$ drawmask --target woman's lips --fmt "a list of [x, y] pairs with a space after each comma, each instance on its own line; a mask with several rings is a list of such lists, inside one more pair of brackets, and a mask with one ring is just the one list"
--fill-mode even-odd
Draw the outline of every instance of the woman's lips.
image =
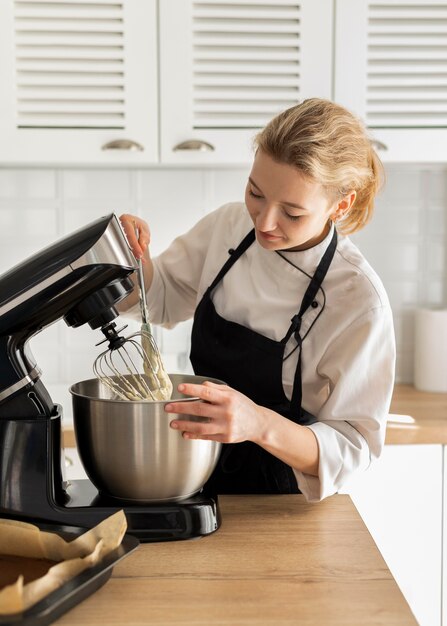
[[258, 232], [260, 236], [268, 241], [276, 241], [282, 239], [282, 237], [273, 235], [273, 234], [268, 233], [260, 231], [258, 231]]

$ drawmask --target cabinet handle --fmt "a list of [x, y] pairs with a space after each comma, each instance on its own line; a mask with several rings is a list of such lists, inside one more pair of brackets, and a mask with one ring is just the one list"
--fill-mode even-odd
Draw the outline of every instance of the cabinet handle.
[[388, 149], [387, 145], [380, 141], [376, 139], [372, 139], [371, 142], [372, 146], [378, 150], [380, 150], [387, 151]]
[[215, 149], [213, 145], [205, 141], [201, 140], [187, 140], [176, 145], [173, 149], [175, 151], [183, 150], [200, 151], [214, 151]]
[[107, 143], [102, 146], [102, 150], [118, 150], [139, 151], [144, 151], [144, 147], [139, 143], [135, 141], [126, 139], [121, 139], [117, 140], [114, 140]]

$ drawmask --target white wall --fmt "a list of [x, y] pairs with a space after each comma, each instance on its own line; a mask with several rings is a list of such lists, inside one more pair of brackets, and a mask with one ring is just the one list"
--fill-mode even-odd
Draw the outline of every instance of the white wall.
[[[242, 200], [248, 169], [194, 169], [160, 168], [139, 170], [53, 169], [6, 169], [0, 169], [0, 273], [57, 238], [107, 213], [133, 212], [144, 216], [151, 226], [154, 254], [162, 250], [173, 237], [191, 227], [201, 216], [228, 201]], [[353, 238], [383, 280], [389, 294], [395, 318], [398, 349], [397, 378], [399, 382], [411, 383], [413, 379], [413, 312], [417, 305], [446, 306], [445, 281], [445, 268], [447, 257], [445, 218], [447, 203], [447, 170], [438, 166], [387, 166], [387, 185], [378, 200], [375, 215], [371, 223]], [[67, 414], [71, 413], [67, 389], [69, 384], [92, 376], [92, 362], [100, 350], [93, 345], [103, 337], [89, 328], [69, 329], [64, 322], [59, 322], [34, 339], [31, 346], [54, 400], [63, 403]], [[169, 371], [190, 371], [188, 361], [190, 323], [185, 323], [173, 330], [160, 332], [158, 339]]]

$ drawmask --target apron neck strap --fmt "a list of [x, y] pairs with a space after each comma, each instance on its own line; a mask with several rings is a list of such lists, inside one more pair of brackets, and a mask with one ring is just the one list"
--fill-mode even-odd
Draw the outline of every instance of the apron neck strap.
[[230, 256], [225, 263], [207, 290], [208, 296], [213, 289], [214, 289], [224, 276], [234, 264], [251, 245], [255, 240], [255, 229], [249, 232], [235, 250], [229, 249]]
[[302, 393], [302, 339], [300, 335], [300, 330], [302, 317], [314, 300], [316, 295], [322, 284], [335, 254], [337, 243], [337, 233], [334, 226], [334, 231], [331, 241], [326, 250], [311, 280], [303, 298], [298, 314], [292, 318], [292, 323], [284, 340], [286, 344], [294, 332], [298, 346], [299, 354], [297, 367], [295, 372], [294, 383], [291, 401], [291, 408], [294, 413], [296, 409], [301, 415]]
[[335, 227], [334, 228], [333, 236], [320, 262], [319, 263], [315, 272], [305, 293], [298, 315], [301, 317], [313, 302], [323, 282], [334, 256], [337, 244], [337, 233]]
[[334, 227], [333, 236], [319, 263], [313, 276], [312, 277], [302, 300], [299, 311], [292, 319], [291, 324], [285, 336], [281, 341], [286, 344], [294, 332], [299, 344], [300, 342], [299, 335], [302, 318], [304, 314], [312, 304], [323, 282], [334, 256], [337, 244], [337, 233]]

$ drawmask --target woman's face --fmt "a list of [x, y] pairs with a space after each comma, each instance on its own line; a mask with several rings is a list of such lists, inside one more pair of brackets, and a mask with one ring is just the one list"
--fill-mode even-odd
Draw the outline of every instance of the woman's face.
[[264, 248], [270, 250], [302, 250], [313, 246], [322, 241], [329, 231], [331, 216], [340, 211], [340, 203], [332, 203], [320, 184], [309, 179], [298, 169], [287, 164], [277, 162], [259, 148], [256, 154], [246, 189], [245, 202], [255, 227], [257, 241]]

